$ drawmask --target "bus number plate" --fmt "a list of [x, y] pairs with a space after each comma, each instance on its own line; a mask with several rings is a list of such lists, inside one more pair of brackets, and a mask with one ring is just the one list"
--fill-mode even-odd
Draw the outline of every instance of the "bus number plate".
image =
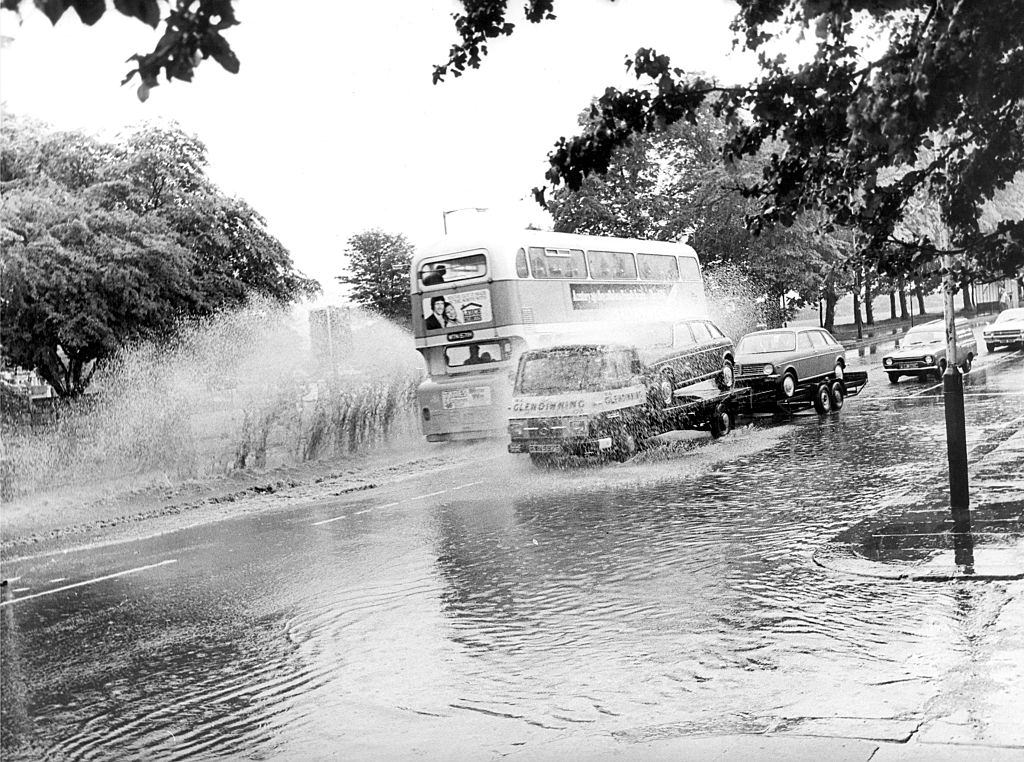
[[447, 410], [462, 408], [481, 407], [491, 406], [491, 388], [486, 386], [449, 390], [445, 390], [441, 392], [442, 407]]

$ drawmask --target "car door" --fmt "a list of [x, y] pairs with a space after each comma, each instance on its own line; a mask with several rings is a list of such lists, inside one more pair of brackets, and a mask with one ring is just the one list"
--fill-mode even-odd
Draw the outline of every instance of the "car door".
[[704, 321], [694, 321], [689, 324], [694, 337], [695, 344], [691, 358], [691, 376], [700, 378], [707, 377], [720, 367], [720, 362], [717, 358], [716, 345], [710, 331]]
[[820, 330], [809, 331], [812, 343], [815, 349], [814, 364], [814, 376], [823, 376], [832, 372], [835, 364], [836, 356], [836, 352], [832, 345], [826, 333]]
[[818, 375], [816, 359], [816, 349], [812, 341], [809, 331], [797, 331], [796, 336], [796, 356], [793, 362], [795, 368], [799, 379], [802, 380]]

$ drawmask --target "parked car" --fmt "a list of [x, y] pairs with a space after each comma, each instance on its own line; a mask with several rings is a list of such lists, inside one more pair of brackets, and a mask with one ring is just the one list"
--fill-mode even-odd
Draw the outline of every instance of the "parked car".
[[[905, 335], [897, 349], [883, 356], [882, 363], [891, 383], [897, 383], [902, 376], [932, 377], [941, 378], [947, 366], [945, 329], [944, 320], [935, 320], [911, 328]], [[957, 351], [961, 358], [960, 367], [965, 374], [969, 371], [977, 354], [977, 343], [970, 325], [965, 320], [955, 320]]]
[[983, 338], [988, 352], [992, 352], [999, 346], [1010, 346], [1017, 345], [1024, 346], [1024, 308], [1007, 309], [1000, 313], [994, 322], [983, 330]]
[[815, 327], [764, 330], [748, 334], [739, 341], [736, 348], [736, 380], [746, 385], [761, 390], [775, 388], [780, 398], [791, 399], [799, 386], [819, 381], [831, 377], [842, 378], [846, 366], [845, 349], [827, 330]]
[[688, 319], [667, 326], [668, 331], [661, 334], [660, 340], [639, 348], [639, 354], [655, 392], [652, 401], [661, 406], [671, 405], [678, 390], [702, 381], [713, 380], [720, 390], [726, 391], [732, 388], [735, 382], [734, 363], [735, 352], [733, 342], [711, 320], [699, 319]]

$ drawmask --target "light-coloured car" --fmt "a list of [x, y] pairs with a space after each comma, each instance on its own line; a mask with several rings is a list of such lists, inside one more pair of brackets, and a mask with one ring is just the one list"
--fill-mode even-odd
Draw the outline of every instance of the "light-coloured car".
[[[882, 365], [891, 383], [897, 383], [902, 376], [932, 377], [941, 378], [947, 366], [946, 353], [945, 325], [943, 320], [935, 320], [911, 328], [902, 339], [898, 348], [882, 357]], [[955, 320], [957, 349], [961, 368], [964, 373], [969, 371], [978, 351], [973, 331], [965, 320]]]
[[736, 380], [756, 389], [775, 388], [780, 398], [791, 399], [799, 386], [831, 377], [842, 378], [846, 366], [845, 349], [827, 330], [815, 327], [764, 330], [748, 334], [739, 341], [736, 348]]
[[1000, 313], [994, 322], [983, 330], [983, 338], [988, 352], [993, 352], [998, 346], [1024, 346], [1024, 308], [1010, 308]]

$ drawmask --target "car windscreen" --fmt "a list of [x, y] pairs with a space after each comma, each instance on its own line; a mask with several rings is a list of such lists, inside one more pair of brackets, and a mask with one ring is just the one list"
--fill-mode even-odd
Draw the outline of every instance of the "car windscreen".
[[793, 351], [796, 346], [794, 332], [787, 332], [768, 333], [748, 335], [741, 340], [737, 348], [738, 353], [750, 354]]
[[994, 323], [1001, 323], [1013, 320], [1024, 320], [1024, 308], [1015, 308], [1006, 310], [999, 314]]
[[522, 362], [516, 382], [516, 393], [527, 395], [554, 394], [571, 391], [601, 391], [618, 388], [628, 383], [630, 376], [630, 355], [626, 352], [572, 352], [527, 356]]
[[912, 330], [907, 333], [903, 343], [904, 346], [925, 344], [928, 344], [945, 341], [944, 330], [916, 331]]

